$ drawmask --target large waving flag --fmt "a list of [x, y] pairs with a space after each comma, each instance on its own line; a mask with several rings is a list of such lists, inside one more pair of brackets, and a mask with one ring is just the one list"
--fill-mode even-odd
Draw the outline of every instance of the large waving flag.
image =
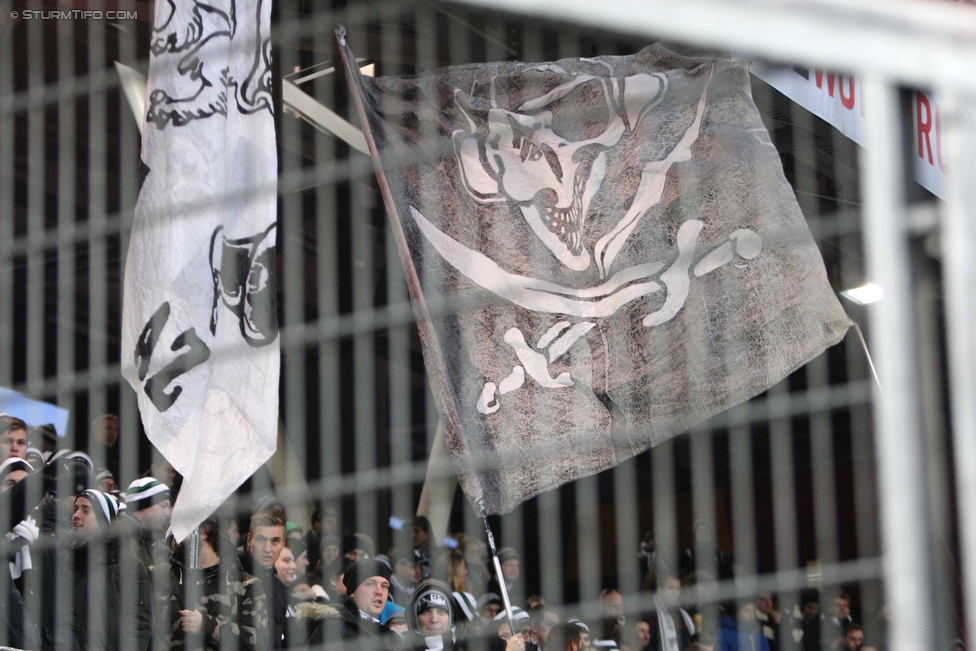
[[174, 535], [181, 540], [274, 453], [278, 412], [279, 347], [275, 305], [276, 157], [271, 91], [270, 0], [241, 0], [204, 5], [192, 0], [156, 2], [141, 157], [149, 169], [137, 202], [125, 273], [122, 344], [122, 372], [137, 393], [141, 415], [150, 440], [185, 479], [171, 518]]
[[503, 513], [542, 491], [610, 467], [766, 389], [843, 338], [850, 323], [827, 281], [824, 265], [751, 98], [746, 64], [723, 59], [686, 57], [655, 45], [633, 56], [565, 60], [541, 64], [503, 63], [447, 68], [411, 78], [362, 78], [340, 29], [340, 46], [401, 254], [419, 322], [427, 369], [463, 489], [492, 513]]

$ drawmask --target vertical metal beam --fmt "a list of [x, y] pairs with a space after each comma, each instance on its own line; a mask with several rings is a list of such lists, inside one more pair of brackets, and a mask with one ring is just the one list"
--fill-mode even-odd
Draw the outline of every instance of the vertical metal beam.
[[[837, 516], [837, 503], [834, 461], [833, 430], [830, 413], [812, 400], [813, 413], [809, 413], [812, 481], [814, 492], [813, 499], [817, 556], [822, 566], [835, 563], [838, 559]], [[808, 391], [828, 388], [827, 365], [826, 354], [822, 354], [807, 365]]]
[[874, 386], [876, 449], [880, 480], [884, 577], [891, 610], [890, 648], [894, 651], [939, 647], [934, 635], [933, 593], [923, 446], [918, 381], [918, 363], [915, 334], [907, 222], [905, 218], [904, 191], [905, 177], [899, 93], [890, 80], [870, 76], [865, 79], [867, 145], [861, 160], [861, 168], [866, 258], [870, 280], [883, 286], [886, 297], [871, 306], [869, 313], [875, 337], [875, 352], [880, 381], [887, 401]]
[[[107, 118], [107, 91], [94, 90], [88, 93], [87, 153], [88, 185], [88, 224], [91, 229], [88, 245], [88, 315], [89, 339], [88, 370], [103, 371], [106, 360], [107, 322], [107, 295], [106, 288], [107, 250], [105, 234], [107, 223]], [[86, 20], [88, 65], [89, 72], [104, 70], [107, 62], [105, 54], [105, 21]], [[94, 571], [95, 565], [90, 563], [86, 569], [89, 577], [87, 598], [89, 603], [99, 605], [88, 609], [88, 632], [95, 631], [99, 619], [105, 617], [106, 613], [98, 596], [104, 594], [107, 588], [103, 573]], [[76, 434], [81, 427], [90, 431], [90, 421], [106, 411], [106, 388], [103, 379], [88, 384], [88, 422], [76, 422]], [[92, 455], [96, 469], [105, 465], [105, 447], [89, 439], [88, 450]], [[103, 547], [96, 546], [93, 553], [100, 553]], [[96, 1], [95, 6], [101, 10], [100, 3]]]
[[976, 161], [972, 158], [976, 143], [976, 98], [944, 89], [939, 99], [942, 107], [944, 141], [948, 154], [948, 164], [950, 169], [948, 198], [941, 215], [941, 245], [943, 256], [943, 280], [946, 301], [953, 443], [958, 510], [957, 517], [962, 558], [964, 606], [968, 641], [976, 640], [976, 435], [976, 304], [973, 283], [976, 278], [976, 214]]
[[[99, 374], [105, 369], [107, 344], [107, 250], [105, 233], [108, 223], [106, 212], [107, 208], [107, 91], [97, 90], [88, 95], [88, 123], [87, 128], [88, 160], [88, 224], [94, 236], [89, 238], [88, 259], [89, 264], [88, 277], [89, 307], [88, 314], [89, 336], [89, 359], [88, 368]], [[106, 57], [106, 20], [88, 20], [86, 24], [88, 35], [88, 71], [104, 71], [109, 63]], [[90, 421], [106, 411], [106, 386], [103, 380], [89, 384], [88, 390], [89, 412], [89, 423], [75, 423], [88, 429]], [[104, 465], [104, 446], [93, 446], [90, 440], [89, 450], [97, 453], [93, 460], [97, 468], [99, 464]]]
[[755, 578], [757, 565], [756, 526], [754, 503], [753, 461], [752, 437], [749, 426], [737, 426], [732, 428], [729, 434], [729, 448], [731, 483], [734, 556], [736, 563], [736, 592], [744, 597], [755, 593]]
[[[342, 446], [341, 425], [342, 408], [341, 403], [340, 346], [338, 338], [333, 335], [320, 339], [318, 347], [318, 431], [319, 451], [318, 466], [320, 478], [335, 477], [341, 473]], [[320, 183], [315, 187], [316, 259], [316, 303], [320, 322], [337, 317], [339, 310], [338, 216], [336, 182]], [[325, 169], [335, 164], [335, 138], [317, 131], [313, 137], [315, 159], [320, 169]], [[334, 106], [333, 90], [337, 75], [331, 75], [312, 82], [307, 90], [326, 106]], [[334, 35], [328, 31], [315, 40], [322, 50], [333, 47]], [[322, 509], [336, 505], [322, 503]]]
[[[144, 106], [139, 105], [137, 110], [128, 102], [124, 93], [119, 93], [120, 181], [119, 213], [117, 217], [120, 223], [119, 250], [120, 281], [124, 281], [125, 260], [129, 247], [130, 227], [124, 224], [131, 223], [140, 187], [138, 169], [138, 162], [141, 155], [141, 128], [145, 121], [143, 117]], [[144, 469], [139, 468], [139, 416], [135, 393], [127, 382], [121, 381], [120, 385], [119, 428], [119, 441], [120, 451], [119, 468], [120, 476], [115, 479], [123, 490]], [[135, 34], [119, 30], [119, 59], [131, 63], [137, 61], [138, 51]], [[119, 314], [121, 314], [122, 293], [112, 299], [119, 303]], [[134, 114], [134, 120], [125, 119], [131, 110]], [[145, 84], [142, 80], [143, 97]]]
[[[405, 475], [396, 469], [401, 467], [405, 469], [411, 461], [412, 427], [413, 420], [411, 410], [412, 389], [410, 324], [406, 326], [391, 327], [388, 334], [389, 374], [389, 418], [390, 462], [394, 469], [394, 476], [391, 494], [391, 514], [401, 518], [415, 511], [414, 498]], [[405, 305], [409, 300], [406, 281], [397, 249], [395, 236], [387, 216], [384, 220], [387, 305]], [[469, 509], [467, 515], [471, 522], [471, 531], [480, 538], [478, 523], [473, 510]], [[406, 543], [405, 533], [397, 534], [391, 531], [391, 547]], [[422, 14], [432, 21], [433, 17], [427, 12], [415, 11], [416, 20], [420, 21]], [[422, 47], [416, 54], [420, 56], [428, 50]], [[436, 31], [428, 26], [427, 30], [432, 34]], [[469, 572], [469, 577], [473, 577], [474, 572]], [[404, 554], [402, 549], [397, 555]]]
[[[15, 143], [15, 117], [13, 112], [5, 111], [0, 114], [0, 213], [3, 217], [0, 221], [0, 296], [9, 301], [13, 298], [14, 270], [12, 247], [14, 239], [14, 169]], [[13, 378], [13, 310], [4, 310], [0, 315], [0, 386], [11, 386]], [[13, 72], [13, 46], [0, 47], [0, 97], [10, 97], [14, 95]], [[12, 43], [12, 35], [5, 34], [5, 43]]]
[[[599, 597], [601, 573], [600, 511], [599, 507], [597, 477], [589, 476], [575, 481], [576, 505], [576, 527], [579, 576], [579, 602], [595, 601]], [[599, 635], [595, 630], [590, 634]]]
[[678, 564], [680, 551], [679, 546], [677, 512], [675, 493], [675, 480], [674, 445], [672, 441], [666, 441], [654, 447], [651, 454], [653, 499], [653, 535], [655, 542], [654, 556], [649, 561], [649, 570], [658, 576], [663, 572], [672, 574], [676, 577], [681, 578]]
[[544, 492], [539, 498], [539, 519], [537, 525], [540, 543], [540, 585], [542, 596], [550, 603], [561, 603], [565, 598], [565, 582], [563, 548], [563, 537], [560, 533], [566, 530], [561, 516], [559, 490]]
[[[375, 380], [378, 369], [378, 361], [375, 353], [376, 335], [371, 329], [362, 329], [353, 336], [353, 355], [355, 442], [355, 468], [358, 473], [364, 473], [376, 467], [378, 460], [376, 448], [377, 440], [377, 430]], [[374, 285], [373, 236], [371, 212], [378, 198], [362, 179], [352, 179], [350, 212], [352, 239], [353, 310], [367, 314], [373, 308]], [[374, 491], [368, 490], [356, 494], [356, 531], [376, 537], [377, 496]]]
[[[119, 151], [119, 209], [113, 220], [120, 226], [119, 243], [119, 258], [120, 282], [125, 268], [125, 257], [128, 250], [129, 230], [121, 225], [131, 220], [138, 194], [138, 158], [140, 154], [140, 131], [136, 124], [142, 125], [143, 106], [139, 105], [134, 111], [135, 120], [127, 119], [134, 110], [127, 101], [124, 92], [120, 92], [117, 98]], [[134, 393], [127, 382], [121, 382], [119, 401], [119, 437], [116, 444], [120, 450], [116, 481], [120, 489], [124, 490], [139, 473], [139, 445], [138, 412]], [[136, 619], [140, 585], [133, 564], [135, 559], [124, 554], [121, 568], [122, 572], [120, 616], [128, 623], [134, 623]], [[118, 29], [119, 59], [132, 63], [137, 57], [135, 34]], [[146, 651], [136, 648], [137, 639], [122, 639], [122, 651]], [[118, 305], [118, 313], [121, 314], [122, 292], [109, 298]], [[162, 590], [167, 583], [161, 576], [157, 583], [156, 590]]]
[[[285, 425], [279, 436], [279, 446], [270, 464], [277, 489], [303, 488], [304, 469], [297, 468], [296, 454], [300, 459], [306, 443], [307, 420], [306, 415], [306, 356], [304, 343], [282, 349], [282, 376], [284, 387], [280, 412]], [[285, 262], [281, 266], [284, 276], [283, 309], [283, 327], [299, 327], [305, 322], [306, 267], [305, 252], [304, 197], [302, 192], [294, 190], [281, 195], [277, 203], [280, 207], [277, 247]], [[302, 137], [303, 123], [292, 112], [278, 117], [281, 160], [280, 169], [286, 174], [294, 174], [302, 169]], [[279, 68], [285, 75], [300, 64], [293, 47], [282, 47], [277, 50], [280, 59]], [[308, 514], [301, 511], [307, 508], [301, 499], [286, 504], [290, 521], [304, 522]], [[287, 1], [281, 14], [288, 15], [295, 5]], [[299, 490], [292, 495], [304, 495], [304, 491]]]
[[639, 575], [637, 557], [635, 549], [642, 533], [638, 530], [638, 514], [636, 464], [632, 458], [618, 465], [613, 471], [614, 489], [613, 507], [615, 519], [616, 567], [609, 570], [617, 575], [617, 588], [624, 596], [637, 594], [640, 590], [643, 577]]
[[[27, 184], [27, 242], [31, 246], [43, 238], [45, 227], [45, 158], [45, 105], [33, 107], [28, 113]], [[27, 349], [27, 387], [37, 387], [43, 380], [44, 339], [43, 335], [44, 313], [44, 254], [40, 251], [27, 254], [27, 324], [29, 334], [26, 339]], [[39, 21], [28, 21], [25, 26], [27, 32], [28, 84], [31, 89], [44, 87], [44, 61], [43, 24]]]
[[[778, 573], [795, 569], [799, 563], [797, 539], [796, 488], [795, 481], [792, 424], [788, 418], [780, 418], [769, 421], [770, 443], [770, 457], [773, 518], [773, 529], [775, 560], [775, 566]], [[790, 635], [787, 624], [798, 601], [796, 592], [787, 593], [784, 586], [778, 591], [779, 597], [779, 606], [785, 622], [780, 628], [780, 635]], [[788, 381], [784, 380], [768, 391], [769, 400], [781, 399], [787, 397]]]
[[[70, 388], [74, 370], [76, 319], [76, 226], [77, 179], [76, 134], [76, 101], [63, 99], [58, 105], [58, 185], [57, 192], [59, 245], [57, 250], [58, 268], [57, 291], [57, 372], [58, 384], [57, 399], [59, 406], [74, 412], [75, 391]], [[75, 72], [74, 41], [74, 21], [58, 21], [57, 27], [59, 79], [71, 79]]]
[[718, 537], [720, 530], [716, 520], [715, 469], [713, 449], [714, 440], [712, 430], [703, 426], [691, 431], [690, 436], [691, 449], [692, 508], [695, 524], [702, 523], [698, 526], [710, 526], [713, 534], [711, 541], [704, 537], [700, 540], [694, 535], [697, 528], [693, 524], [691, 548], [694, 552], [696, 580], [695, 592], [698, 603], [709, 604], [701, 609], [703, 627], [709, 630], [718, 630], [719, 624], [718, 604], [714, 603], [714, 581], [719, 580], [717, 556]]

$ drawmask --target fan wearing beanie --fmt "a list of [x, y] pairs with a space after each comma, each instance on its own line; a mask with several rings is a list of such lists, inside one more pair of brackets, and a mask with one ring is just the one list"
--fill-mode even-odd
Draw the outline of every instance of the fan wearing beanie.
[[399, 638], [395, 633], [381, 631], [379, 617], [385, 606], [389, 595], [391, 570], [387, 564], [375, 559], [367, 558], [355, 562], [344, 571], [342, 582], [347, 594], [339, 597], [335, 607], [318, 604], [302, 604], [299, 608], [299, 619], [306, 622], [309, 647], [316, 644], [342, 642], [377, 651], [390, 650]]
[[33, 468], [24, 460], [17, 457], [12, 457], [0, 463], [0, 493], [7, 492], [23, 479], [33, 472]]
[[165, 533], [169, 523], [171, 512], [171, 490], [167, 485], [152, 477], [144, 477], [133, 481], [125, 493], [126, 509], [138, 515], [143, 524], [158, 533]]
[[76, 540], [76, 547], [87, 543], [100, 533], [104, 533], [115, 520], [119, 511], [119, 502], [114, 496], [94, 489], [82, 491], [75, 499], [72, 516], [72, 525]]
[[459, 639], [457, 627], [461, 614], [447, 584], [435, 579], [429, 579], [419, 583], [407, 604], [405, 614], [409, 630], [405, 642], [404, 651], [457, 651], [465, 648], [463, 641]]
[[124, 538], [130, 541], [134, 554], [151, 570], [156, 566], [168, 562], [169, 552], [168, 546], [163, 541], [170, 520], [171, 508], [171, 493], [169, 487], [152, 477], [147, 477], [134, 480], [125, 492], [126, 511], [120, 515], [118, 525]]
[[[148, 569], [121, 545], [116, 524], [120, 509], [119, 501], [110, 494], [94, 489], [80, 491], [74, 498], [72, 517], [73, 538], [69, 552], [70, 575], [57, 576], [58, 550], [55, 545], [43, 550], [40, 585], [46, 602], [60, 601], [54, 596], [69, 591], [64, 602], [72, 605], [66, 613], [57, 612], [57, 620], [67, 617], [67, 622], [57, 626], [51, 613], [41, 613], [41, 639], [67, 643], [74, 648], [102, 649], [116, 651], [126, 645], [141, 649], [149, 648], [152, 616], [151, 599], [139, 600], [126, 604], [126, 610], [133, 614], [122, 619], [117, 615], [123, 610], [121, 584], [121, 566], [125, 564], [127, 575], [126, 581], [139, 594], [151, 594]], [[69, 634], [73, 639], [60, 639]]]
[[388, 565], [379, 560], [367, 558], [357, 561], [346, 570], [343, 577], [343, 581], [348, 599], [346, 604], [350, 609], [354, 608], [360, 622], [379, 625], [379, 617], [385, 605], [389, 594], [391, 570]]

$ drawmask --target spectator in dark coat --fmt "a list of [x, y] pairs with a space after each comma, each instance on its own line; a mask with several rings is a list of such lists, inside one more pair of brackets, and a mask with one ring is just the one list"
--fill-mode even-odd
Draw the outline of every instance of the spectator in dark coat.
[[396, 634], [381, 630], [379, 617], [387, 602], [390, 586], [390, 569], [386, 564], [374, 559], [363, 559], [352, 564], [344, 572], [342, 582], [346, 594], [339, 597], [335, 605], [303, 604], [299, 607], [299, 619], [307, 625], [308, 646], [343, 643], [351, 648], [368, 648], [375, 651], [392, 648], [399, 638]]
[[792, 637], [798, 640], [801, 651], [821, 651], [821, 633], [823, 616], [821, 611], [819, 590], [814, 589], [801, 590], [799, 607], [793, 613], [791, 632]]
[[135, 552], [150, 570], [161, 561], [165, 562], [167, 555], [163, 550], [162, 540], [169, 525], [171, 512], [171, 493], [169, 487], [154, 478], [149, 477], [138, 479], [132, 482], [125, 494], [126, 512], [119, 515], [119, 525], [125, 528], [125, 532]]
[[681, 581], [673, 575], [661, 574], [658, 578], [657, 592], [654, 598], [656, 610], [642, 614], [642, 620], [648, 624], [649, 641], [646, 647], [647, 651], [669, 651], [669, 646], [676, 644], [677, 648], [684, 649], [689, 643], [691, 638], [696, 632], [694, 621], [688, 612], [679, 606], [681, 589]]
[[317, 508], [313, 512], [311, 518], [311, 529], [304, 534], [303, 541], [308, 553], [307, 557], [312, 566], [308, 570], [313, 574], [318, 576], [321, 550], [322, 511]]
[[171, 565], [172, 577], [169, 601], [169, 624], [165, 648], [175, 651], [204, 649], [208, 651], [217, 651], [221, 648], [243, 651], [254, 651], [264, 648], [269, 639], [268, 632], [267, 600], [263, 585], [259, 579], [242, 571], [229, 539], [220, 535], [218, 521], [211, 517], [200, 525], [199, 569], [196, 574], [196, 604], [187, 604], [191, 573], [186, 567], [187, 543], [178, 546], [174, 552]]
[[423, 580], [430, 578], [432, 569], [432, 558], [433, 536], [431, 524], [427, 518], [423, 516], [416, 516], [412, 521], [410, 533], [410, 539], [415, 563], [421, 568], [420, 579]]
[[39, 634], [36, 626], [27, 612], [23, 598], [13, 581], [7, 581], [8, 590], [7, 599], [0, 603], [0, 629], [6, 631], [5, 644], [18, 649], [37, 649], [39, 645]]
[[[126, 553], [112, 527], [120, 506], [113, 496], [96, 490], [85, 490], [74, 499], [72, 522], [74, 537], [69, 553], [70, 577], [55, 577], [57, 548], [46, 549], [42, 584], [44, 592], [42, 602], [51, 605], [42, 621], [42, 649], [66, 648], [75, 651], [118, 651], [125, 644], [138, 651], [148, 650], [151, 636], [152, 609], [148, 570], [135, 556], [122, 557]], [[66, 586], [70, 586], [70, 611], [65, 626], [56, 629], [53, 603], [65, 601], [57, 597]], [[126, 581], [135, 582], [135, 603], [121, 603], [121, 564], [126, 568]], [[98, 590], [88, 589], [93, 581]]]
[[271, 649], [281, 649], [285, 635], [286, 615], [289, 602], [288, 590], [276, 577], [276, 570], [274, 566], [285, 544], [286, 524], [284, 513], [279, 505], [272, 508], [255, 513], [251, 520], [245, 546], [238, 549], [240, 564], [243, 571], [256, 577], [262, 581], [268, 600], [268, 615]]

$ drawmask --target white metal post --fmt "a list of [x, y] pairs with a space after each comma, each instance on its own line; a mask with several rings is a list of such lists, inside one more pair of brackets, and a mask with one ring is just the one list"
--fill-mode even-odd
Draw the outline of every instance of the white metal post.
[[961, 557], [963, 573], [964, 610], [969, 642], [976, 640], [976, 435], [976, 324], [976, 296], [973, 283], [976, 277], [976, 160], [973, 156], [976, 145], [976, 100], [949, 91], [939, 98], [942, 109], [944, 141], [948, 152], [949, 182], [948, 202], [942, 207], [941, 242], [948, 337], [948, 353], [951, 390], [950, 394]]
[[925, 470], [918, 381], [919, 376], [910, 271], [909, 234], [905, 206], [905, 182], [898, 89], [891, 80], [874, 77], [865, 79], [867, 144], [861, 156], [864, 237], [869, 278], [884, 288], [884, 299], [869, 306], [878, 371], [884, 395], [874, 386], [876, 456], [879, 474], [883, 559], [887, 596], [891, 609], [889, 646], [894, 651], [908, 651], [923, 648], [937, 648], [934, 636], [935, 616], [932, 595], [931, 548], [928, 528]]

